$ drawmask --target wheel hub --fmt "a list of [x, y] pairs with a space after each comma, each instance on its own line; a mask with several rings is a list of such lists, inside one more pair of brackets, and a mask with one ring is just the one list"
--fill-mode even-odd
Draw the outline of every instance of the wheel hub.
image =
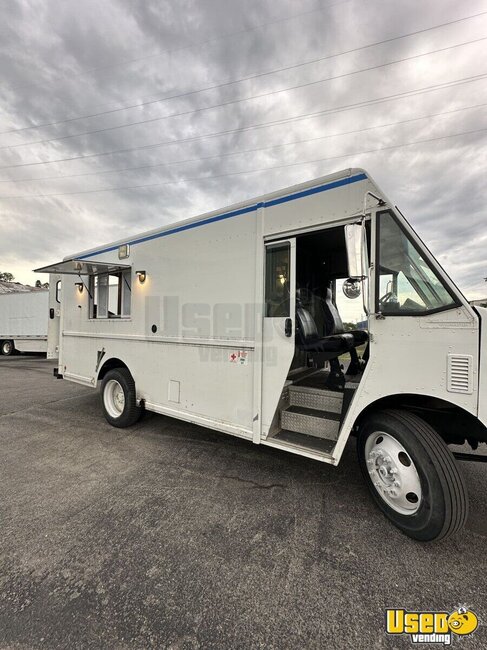
[[123, 413], [125, 406], [125, 395], [122, 387], [120, 383], [114, 379], [112, 379], [105, 385], [103, 397], [105, 406], [110, 416], [114, 418], [118, 417]]
[[422, 493], [419, 475], [409, 454], [401, 443], [392, 436], [384, 432], [376, 432], [367, 439], [365, 449], [365, 454], [368, 472], [374, 486], [380, 496], [388, 505], [401, 514], [411, 515], [417, 512], [421, 503]]

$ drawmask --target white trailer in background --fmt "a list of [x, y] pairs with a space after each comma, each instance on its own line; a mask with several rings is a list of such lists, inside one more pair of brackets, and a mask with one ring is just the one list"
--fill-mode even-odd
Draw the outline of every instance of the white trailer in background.
[[[261, 444], [337, 466], [351, 434], [356, 435], [360, 468], [376, 503], [396, 526], [419, 541], [444, 538], [461, 528], [467, 518], [467, 491], [450, 445], [468, 443], [473, 447], [487, 440], [487, 362], [487, 310], [471, 306], [402, 215], [363, 169], [351, 169], [72, 256], [37, 271], [64, 274], [58, 377], [93, 387], [101, 386], [102, 406], [106, 419], [116, 427], [132, 426], [146, 410], [189, 421]], [[337, 307], [337, 290], [340, 285], [349, 299], [362, 292], [368, 327], [345, 332]], [[343, 372], [344, 355], [351, 357]]]
[[47, 338], [49, 298], [48, 288], [29, 291], [0, 294], [0, 351], [2, 355], [12, 355], [15, 351], [24, 352], [47, 352]]
[[45, 352], [48, 358], [57, 358], [58, 352], [60, 305], [60, 282], [59, 278], [54, 278], [54, 289], [52, 293], [46, 288], [36, 288], [14, 283], [2, 283], [0, 295], [0, 355], [8, 356], [16, 352]]

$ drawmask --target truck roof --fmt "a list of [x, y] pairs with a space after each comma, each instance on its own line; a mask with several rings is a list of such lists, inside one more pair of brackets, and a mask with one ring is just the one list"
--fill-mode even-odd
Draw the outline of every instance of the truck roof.
[[363, 175], [364, 179], [370, 177], [363, 168], [349, 168], [337, 172], [302, 183], [291, 186], [266, 194], [256, 197], [216, 210], [201, 214], [185, 220], [170, 223], [158, 228], [129, 236], [128, 237], [94, 247], [65, 257], [64, 260], [80, 259], [110, 251], [115, 249], [119, 246], [127, 243], [131, 244], [134, 240], [149, 239], [158, 234], [194, 223], [200, 222], [223, 213], [238, 211], [252, 205], [262, 203], [264, 204], [273, 199], [305, 190], [319, 184], [328, 183], [341, 179], [345, 179], [355, 175]]

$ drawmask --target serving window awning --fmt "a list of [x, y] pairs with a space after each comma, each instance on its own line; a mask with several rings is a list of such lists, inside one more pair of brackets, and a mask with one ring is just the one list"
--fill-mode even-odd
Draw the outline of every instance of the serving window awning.
[[95, 261], [89, 261], [81, 259], [71, 259], [43, 267], [33, 270], [37, 273], [44, 273], [63, 274], [80, 276], [81, 275], [96, 275], [104, 273], [113, 274], [132, 268], [130, 265]]

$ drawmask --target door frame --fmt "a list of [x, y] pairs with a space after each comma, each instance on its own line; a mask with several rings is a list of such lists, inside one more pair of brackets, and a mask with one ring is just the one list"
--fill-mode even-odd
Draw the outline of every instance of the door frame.
[[[284, 237], [264, 242], [263, 251], [263, 292], [261, 325], [262, 329], [262, 354], [258, 361], [261, 371], [261, 403], [259, 435], [259, 439], [266, 439], [272, 420], [275, 415], [295, 351], [295, 322], [296, 300], [296, 237]], [[289, 316], [266, 316], [266, 298], [265, 293], [267, 249], [289, 243]], [[269, 354], [269, 342], [274, 342], [276, 346], [276, 366], [266, 366], [266, 359], [270, 359]], [[291, 322], [291, 336], [285, 336], [285, 324], [288, 318]], [[266, 338], [271, 335], [271, 339]]]

